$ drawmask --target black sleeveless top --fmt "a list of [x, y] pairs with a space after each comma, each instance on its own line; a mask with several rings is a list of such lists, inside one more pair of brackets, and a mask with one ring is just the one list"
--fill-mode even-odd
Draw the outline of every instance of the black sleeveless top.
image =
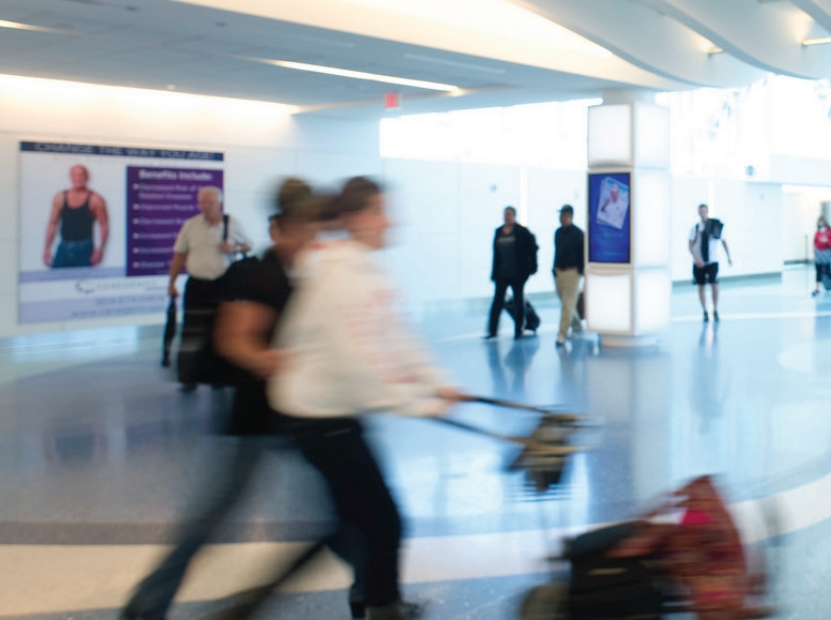
[[74, 241], [91, 240], [93, 236], [93, 225], [95, 218], [90, 208], [89, 204], [92, 192], [88, 193], [85, 201], [81, 206], [74, 208], [69, 206], [67, 196], [68, 192], [64, 190], [64, 196], [63, 205], [61, 211], [61, 238], [65, 241]]

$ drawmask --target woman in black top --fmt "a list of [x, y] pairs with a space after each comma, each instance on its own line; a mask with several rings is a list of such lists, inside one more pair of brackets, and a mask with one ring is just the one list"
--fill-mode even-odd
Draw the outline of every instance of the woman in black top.
[[516, 211], [514, 207], [509, 206], [504, 209], [504, 224], [496, 229], [493, 245], [493, 262], [491, 279], [495, 284], [495, 293], [490, 312], [488, 331], [486, 338], [494, 338], [497, 334], [500, 316], [504, 306], [506, 292], [509, 286], [513, 292], [514, 306], [515, 338], [522, 338], [525, 318], [524, 285], [528, 278], [537, 271], [537, 245], [534, 235], [526, 228], [516, 222]]
[[221, 306], [216, 329], [216, 343], [218, 352], [237, 366], [237, 388], [227, 433], [246, 437], [237, 444], [233, 458], [222, 471], [223, 476], [211, 478], [209, 485], [210, 500], [197, 521], [185, 523], [178, 535], [175, 548], [150, 575], [141, 582], [122, 614], [124, 620], [163, 620], [181, 583], [191, 559], [210, 538], [246, 490], [267, 446], [262, 437], [284, 431], [280, 415], [271, 409], [265, 396], [265, 379], [275, 373], [280, 363], [279, 354], [269, 347], [281, 314], [293, 290], [287, 271], [302, 248], [314, 238], [317, 201], [312, 196], [311, 188], [300, 179], [289, 179], [282, 185], [277, 201], [280, 213], [275, 220], [280, 232], [272, 236], [275, 242], [254, 270], [251, 281], [241, 288], [245, 292], [243, 301], [226, 302]]

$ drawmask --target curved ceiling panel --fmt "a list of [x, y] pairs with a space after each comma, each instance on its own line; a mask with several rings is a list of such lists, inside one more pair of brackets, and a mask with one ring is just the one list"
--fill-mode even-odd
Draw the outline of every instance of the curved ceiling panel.
[[635, 2], [610, 2], [606, 0], [512, 0], [513, 3], [533, 11], [563, 26], [604, 47], [629, 62], [646, 70], [670, 79], [701, 86], [726, 87], [751, 82], [763, 76], [760, 70], [728, 55], [712, 53], [712, 44], [693, 30], [646, 5]]
[[809, 35], [815, 21], [805, 12], [789, 2], [761, 2], [753, 0], [639, 0], [642, 4], [651, 6], [702, 35], [733, 56], [766, 71], [808, 79], [823, 78], [831, 75], [831, 50], [823, 47], [804, 47], [801, 42]]
[[811, 17], [822, 27], [831, 33], [831, 0], [792, 0], [793, 4], [799, 8]]

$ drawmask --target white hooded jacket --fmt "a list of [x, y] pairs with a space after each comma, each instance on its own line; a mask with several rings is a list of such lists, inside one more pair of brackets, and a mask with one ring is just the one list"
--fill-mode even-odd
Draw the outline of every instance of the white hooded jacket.
[[404, 415], [437, 415], [443, 410], [444, 403], [436, 397], [436, 391], [445, 384], [439, 372], [431, 364], [395, 307], [395, 295], [385, 276], [374, 262], [371, 249], [358, 242], [350, 240], [333, 243], [307, 256], [299, 275], [298, 288], [290, 300], [274, 343], [275, 347], [287, 353], [286, 367], [268, 382], [268, 399], [274, 409], [290, 416], [315, 418], [350, 416], [369, 412], [393, 410]]

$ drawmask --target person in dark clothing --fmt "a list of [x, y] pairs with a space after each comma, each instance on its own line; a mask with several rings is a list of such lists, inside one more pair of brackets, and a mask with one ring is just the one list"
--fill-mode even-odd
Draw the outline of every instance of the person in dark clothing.
[[570, 327], [574, 333], [582, 332], [582, 323], [576, 311], [577, 304], [580, 293], [580, 286], [581, 278], [584, 272], [584, 232], [573, 224], [574, 211], [572, 205], [564, 205], [560, 211], [560, 219], [561, 227], [557, 229], [554, 236], [555, 256], [552, 270], [554, 275], [556, 292], [561, 302], [561, 317], [559, 330], [556, 342], [558, 346], [563, 346], [569, 334]]
[[[55, 268], [86, 267], [98, 265], [102, 261], [108, 238], [109, 226], [107, 207], [106, 202], [102, 196], [88, 188], [89, 172], [84, 165], [75, 165], [70, 170], [71, 188], [56, 194], [53, 199], [51, 215], [47, 227], [43, 259], [45, 266]], [[100, 231], [100, 244], [98, 248], [94, 247], [93, 227], [97, 221]], [[60, 223], [60, 241], [53, 257], [52, 248]]]
[[504, 307], [505, 297], [508, 287], [512, 289], [514, 301], [515, 338], [521, 338], [524, 330], [524, 286], [528, 278], [537, 271], [537, 245], [534, 235], [525, 227], [516, 222], [516, 211], [514, 207], [509, 206], [504, 209], [504, 224], [496, 229], [493, 244], [493, 260], [491, 278], [495, 285], [495, 292], [490, 311], [487, 338], [493, 338], [497, 335], [500, 316]]
[[219, 477], [211, 477], [209, 485], [210, 499], [196, 521], [185, 523], [176, 537], [176, 545], [155, 570], [141, 582], [122, 613], [124, 620], [163, 620], [181, 584], [188, 566], [199, 549], [206, 544], [247, 489], [266, 450], [281, 443], [274, 437], [286, 430], [280, 415], [271, 409], [265, 396], [265, 379], [275, 373], [280, 363], [279, 354], [269, 347], [280, 316], [292, 293], [292, 285], [287, 273], [301, 249], [315, 237], [314, 210], [316, 205], [310, 187], [300, 179], [289, 179], [282, 185], [277, 201], [280, 211], [276, 219], [276, 230], [270, 230], [275, 244], [262, 258], [246, 286], [239, 288], [247, 292], [244, 300], [222, 303], [218, 318], [216, 341], [219, 352], [238, 368], [238, 380], [229, 422], [224, 432], [239, 437], [233, 456]]

